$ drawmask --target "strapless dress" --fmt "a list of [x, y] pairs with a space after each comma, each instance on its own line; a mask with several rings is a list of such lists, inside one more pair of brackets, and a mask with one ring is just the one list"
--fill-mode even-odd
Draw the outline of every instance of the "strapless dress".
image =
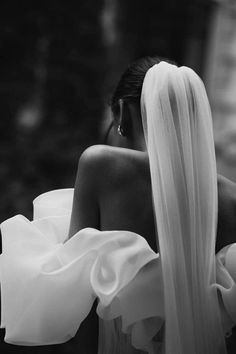
[[[159, 254], [154, 252], [142, 236], [128, 231], [101, 231], [91, 228], [83, 229], [67, 240], [73, 197], [73, 189], [63, 189], [44, 193], [33, 201], [34, 211], [33, 222], [21, 215], [15, 216], [3, 222], [1, 226], [3, 251], [0, 257], [1, 309], [1, 327], [6, 329], [5, 342], [18, 345], [43, 345], [63, 343], [74, 337], [82, 322], [87, 316], [95, 300], [98, 298], [97, 315], [105, 321], [120, 318], [122, 331], [130, 334], [133, 347], [151, 353], [156, 343], [153, 339], [163, 326], [164, 320], [164, 304], [162, 274]], [[216, 283], [211, 285], [217, 287], [222, 300], [220, 304], [221, 308], [222, 322], [225, 333], [229, 332], [236, 322], [236, 244], [231, 244], [220, 251], [216, 256]]]

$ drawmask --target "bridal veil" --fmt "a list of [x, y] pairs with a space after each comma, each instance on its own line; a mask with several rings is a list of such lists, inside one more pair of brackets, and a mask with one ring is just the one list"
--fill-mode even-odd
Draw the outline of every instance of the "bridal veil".
[[217, 178], [211, 112], [203, 83], [196, 73], [189, 68], [176, 66], [162, 61], [148, 70], [143, 85], [141, 100], [142, 117], [150, 165], [153, 198], [160, 251], [164, 287], [165, 309], [165, 354], [205, 354], [226, 353], [222, 329], [216, 288], [211, 285], [216, 282], [215, 275], [215, 244], [217, 221]]

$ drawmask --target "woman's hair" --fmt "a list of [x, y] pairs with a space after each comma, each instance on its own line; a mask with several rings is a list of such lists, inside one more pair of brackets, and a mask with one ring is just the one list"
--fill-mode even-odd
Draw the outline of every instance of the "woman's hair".
[[140, 100], [141, 96], [142, 87], [145, 76], [148, 70], [154, 65], [159, 63], [164, 60], [169, 63], [175, 64], [173, 61], [156, 56], [146, 56], [135, 61], [131, 63], [122, 75], [115, 90], [111, 99], [111, 107], [113, 114], [117, 113], [119, 106], [119, 100], [122, 99], [136, 100]]

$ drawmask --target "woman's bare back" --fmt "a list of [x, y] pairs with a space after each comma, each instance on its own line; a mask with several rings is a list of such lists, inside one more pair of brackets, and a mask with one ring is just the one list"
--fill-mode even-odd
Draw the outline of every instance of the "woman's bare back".
[[122, 148], [106, 147], [103, 152], [106, 157], [106, 163], [104, 172], [106, 173], [107, 179], [103, 187], [99, 202], [100, 210], [100, 226], [101, 230], [126, 230], [135, 232], [145, 237], [151, 247], [156, 250], [155, 226], [152, 203], [152, 199], [151, 182], [149, 169], [148, 156], [145, 152], [136, 151]]
[[[97, 218], [94, 218], [89, 215], [87, 219], [92, 220], [96, 220], [96, 224], [80, 224], [79, 228], [90, 226], [98, 228], [103, 231], [108, 230], [126, 230], [135, 232], [145, 237], [151, 247], [157, 251], [152, 199], [151, 182], [149, 166], [148, 153], [124, 148], [113, 147], [104, 145], [96, 145], [89, 148], [83, 153], [81, 158], [82, 162], [78, 172], [78, 182], [82, 182], [77, 192], [84, 190], [87, 184], [96, 196], [97, 212]], [[216, 249], [217, 251], [226, 245], [231, 243], [236, 242], [236, 184], [232, 182], [219, 174], [218, 179], [218, 187], [219, 207]], [[94, 196], [84, 196], [86, 201]], [[83, 210], [77, 213], [83, 216]], [[84, 169], [85, 173], [82, 171], [80, 179], [80, 170]], [[79, 194], [77, 200], [81, 200]], [[75, 214], [73, 218], [77, 218]]]

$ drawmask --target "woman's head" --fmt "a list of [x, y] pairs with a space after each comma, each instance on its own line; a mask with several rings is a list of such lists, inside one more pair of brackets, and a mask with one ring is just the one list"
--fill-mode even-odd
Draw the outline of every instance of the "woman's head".
[[[141, 114], [140, 107], [140, 103], [142, 88], [145, 76], [148, 70], [156, 64], [159, 64], [163, 59], [157, 56], [148, 56], [139, 59], [131, 63], [122, 75], [112, 96], [110, 104], [113, 115], [113, 118], [109, 125], [108, 125], [104, 140], [107, 145], [119, 146], [137, 149], [142, 149], [143, 143], [143, 135]], [[173, 63], [171, 61], [164, 59], [166, 62]]]
[[157, 64], [164, 60], [170, 63], [174, 63], [171, 60], [163, 59], [157, 56], [146, 56], [135, 61], [130, 64], [126, 70], [122, 75], [115, 90], [111, 100], [111, 105], [112, 111], [115, 115], [119, 110], [120, 100], [133, 101], [140, 101], [141, 94], [143, 82], [146, 74], [149, 69], [156, 64]]

